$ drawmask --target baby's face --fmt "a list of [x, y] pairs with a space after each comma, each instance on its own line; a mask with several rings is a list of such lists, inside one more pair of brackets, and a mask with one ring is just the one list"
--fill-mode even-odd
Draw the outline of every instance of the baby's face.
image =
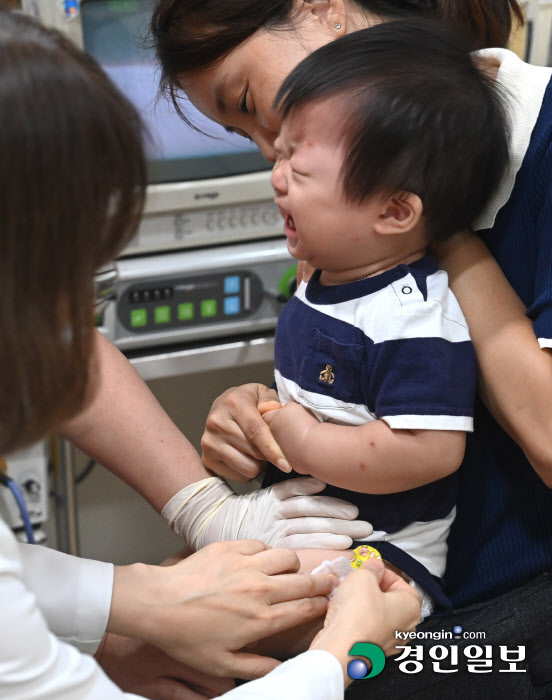
[[275, 145], [277, 159], [273, 170], [272, 179], [276, 202], [284, 219], [284, 229], [290, 253], [298, 259], [307, 261], [313, 267], [338, 273], [340, 283], [350, 281], [365, 275], [365, 266], [386, 258], [385, 237], [375, 236], [373, 224], [381, 209], [381, 201], [378, 196], [360, 204], [346, 202], [341, 184], [341, 171], [344, 153], [340, 138], [340, 109], [336, 107], [334, 99], [309, 104], [292, 111], [284, 121]]

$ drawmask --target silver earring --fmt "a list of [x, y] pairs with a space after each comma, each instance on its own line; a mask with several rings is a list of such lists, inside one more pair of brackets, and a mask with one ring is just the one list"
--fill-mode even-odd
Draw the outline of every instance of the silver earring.
[[341, 25], [342, 26], [340, 23], [336, 23], [335, 25], [334, 23], [334, 28], [337, 30], [341, 29]]

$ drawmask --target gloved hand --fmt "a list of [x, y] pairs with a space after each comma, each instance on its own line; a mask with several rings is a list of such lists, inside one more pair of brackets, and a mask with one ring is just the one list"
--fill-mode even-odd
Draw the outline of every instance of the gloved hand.
[[352, 540], [369, 536], [373, 529], [368, 522], [354, 520], [358, 515], [357, 507], [339, 499], [312, 495], [323, 490], [326, 484], [312, 477], [295, 478], [243, 495], [237, 495], [225, 481], [217, 477], [211, 477], [186, 487], [179, 492], [166, 504], [161, 513], [168, 521], [171, 528], [191, 547], [195, 550], [215, 542], [248, 539], [257, 539], [272, 547], [346, 549], [351, 546]]

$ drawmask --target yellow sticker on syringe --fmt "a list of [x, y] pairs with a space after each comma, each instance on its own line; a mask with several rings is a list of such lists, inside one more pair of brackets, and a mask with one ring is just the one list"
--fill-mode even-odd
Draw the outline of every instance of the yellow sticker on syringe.
[[361, 567], [364, 562], [371, 558], [382, 559], [381, 555], [378, 550], [368, 545], [361, 545], [353, 550], [352, 554], [351, 552], [350, 564], [353, 569], [357, 569]]

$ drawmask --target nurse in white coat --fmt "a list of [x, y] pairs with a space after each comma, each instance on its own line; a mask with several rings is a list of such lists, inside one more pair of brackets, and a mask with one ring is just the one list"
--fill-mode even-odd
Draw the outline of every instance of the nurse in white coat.
[[[392, 652], [394, 631], [412, 628], [419, 618], [419, 600], [411, 588], [388, 572], [365, 570], [349, 576], [331, 605], [327, 625], [305, 655], [279, 666], [277, 661], [239, 650], [264, 636], [323, 614], [335, 579], [329, 575], [299, 575], [296, 553], [289, 549], [271, 549], [253, 539], [212, 545], [170, 567], [135, 565], [120, 567], [79, 559], [39, 547], [18, 544], [6, 524], [0, 520], [0, 698], [74, 700], [128, 697], [104, 674], [91, 655], [100, 654], [106, 631], [159, 647], [160, 659], [171, 657], [178, 666], [187, 664], [204, 674], [247, 678], [267, 677], [231, 691], [224, 697], [293, 698], [341, 698], [348, 652], [353, 642], [366, 638]], [[93, 345], [94, 271], [117, 255], [136, 230], [146, 190], [140, 119], [93, 62], [58, 35], [21, 16], [0, 12], [0, 278], [3, 282], [0, 297], [0, 455], [46, 436], [92, 399], [97, 369], [90, 358]], [[176, 681], [164, 697], [185, 698], [194, 696]], [[211, 692], [228, 684], [213, 682]]]

